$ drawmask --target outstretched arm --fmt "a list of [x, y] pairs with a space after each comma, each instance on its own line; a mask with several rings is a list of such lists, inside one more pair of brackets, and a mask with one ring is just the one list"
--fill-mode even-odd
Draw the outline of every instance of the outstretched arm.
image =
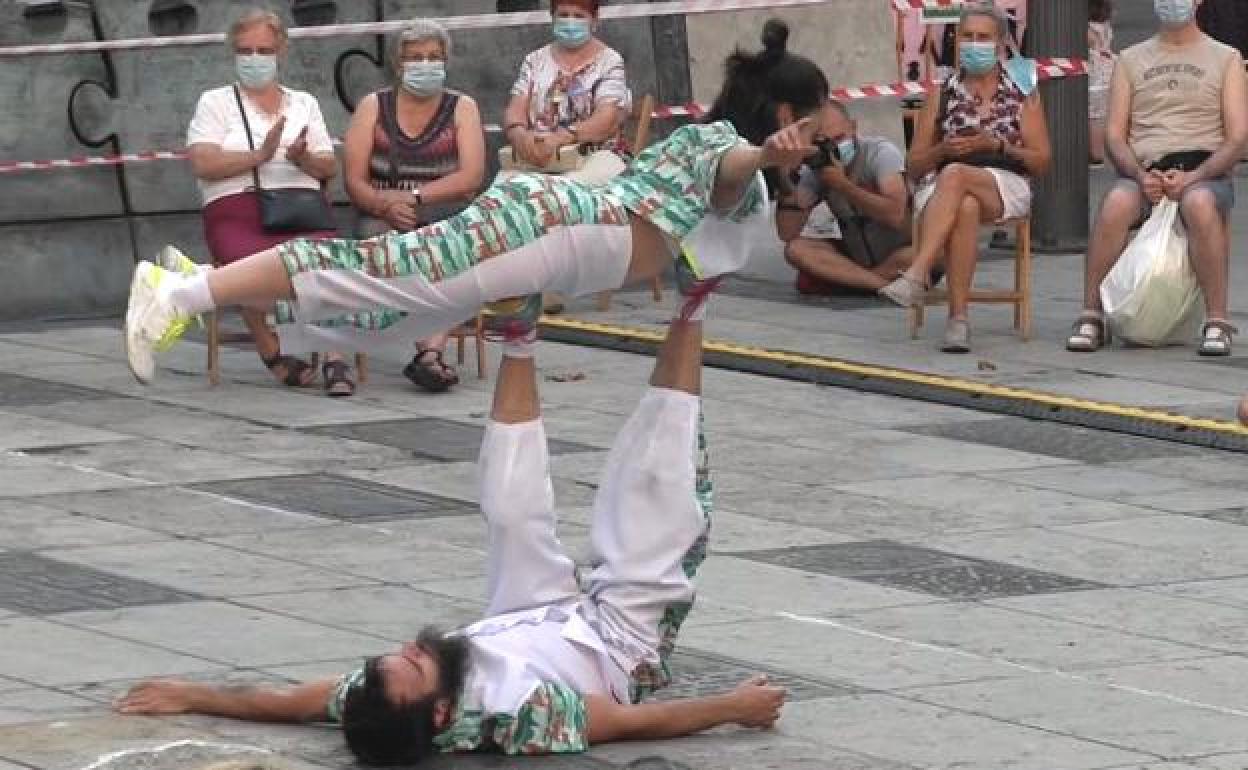
[[714, 696], [637, 704], [620, 704], [605, 696], [591, 696], [586, 699], [588, 723], [588, 740], [591, 745], [615, 741], [668, 739], [690, 735], [727, 724], [766, 729], [772, 727], [779, 718], [786, 694], [783, 688], [769, 685], [765, 677], [760, 675], [747, 680], [732, 691]]
[[120, 713], [128, 715], [161, 715], [190, 713], [226, 717], [248, 721], [293, 723], [321, 721], [328, 719], [327, 704], [339, 679], [331, 678], [287, 687], [265, 686], [217, 686], [178, 680], [149, 680], [134, 686], [114, 703], [114, 707]]
[[813, 139], [818, 127], [815, 117], [809, 116], [778, 131], [767, 138], [761, 148], [743, 143], [725, 153], [719, 164], [712, 197], [712, 206], [719, 211], [729, 211], [741, 200], [759, 170], [774, 167], [787, 172], [797, 167], [803, 160], [814, 152]]

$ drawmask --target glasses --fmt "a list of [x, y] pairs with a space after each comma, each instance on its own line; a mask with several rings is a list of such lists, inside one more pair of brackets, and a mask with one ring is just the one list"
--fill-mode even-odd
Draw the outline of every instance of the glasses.
[[249, 55], [275, 55], [278, 50], [274, 47], [264, 46], [266, 47], [256, 47], [252, 48], [244, 47], [235, 47], [234, 51], [236, 55], [244, 56]]
[[445, 63], [445, 57], [440, 54], [429, 54], [427, 55], [405, 55], [400, 58], [400, 63], [435, 62]]

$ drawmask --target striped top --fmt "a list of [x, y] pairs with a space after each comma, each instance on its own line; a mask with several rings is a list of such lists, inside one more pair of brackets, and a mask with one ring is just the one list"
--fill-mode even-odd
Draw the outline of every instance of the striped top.
[[374, 188], [381, 190], [399, 189], [412, 190], [459, 170], [459, 154], [454, 119], [460, 94], [453, 91], [444, 91], [435, 113], [422, 133], [415, 137], [407, 137], [399, 123], [397, 113], [397, 95], [394, 89], [386, 89], [378, 92], [379, 115], [374, 129], [373, 148], [369, 163], [370, 182]]

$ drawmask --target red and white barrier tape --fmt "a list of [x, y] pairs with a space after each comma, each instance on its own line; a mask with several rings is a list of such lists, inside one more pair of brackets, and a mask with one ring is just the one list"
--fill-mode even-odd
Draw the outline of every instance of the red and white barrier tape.
[[892, 0], [892, 4], [898, 11], [919, 11], [927, 9], [942, 9], [942, 7], [962, 7], [962, 0]]
[[919, 10], [930, 8], [950, 8], [959, 7], [963, 4], [963, 0], [894, 0], [894, 6], [900, 11]]
[[[0, 161], [0, 175], [11, 173], [97, 166], [103, 166], [186, 159], [186, 151], [153, 151], [147, 152], [100, 156], [86, 156], [55, 160], [29, 161]], [[939, 83], [929, 81], [866, 85], [853, 88], [837, 88], [830, 93], [831, 97], [839, 101], [851, 101], [890, 96], [902, 96], [922, 94], [935, 89]], [[1079, 59], [1052, 58], [1037, 60], [1039, 78], [1043, 80], [1087, 75], [1087, 62]], [[688, 103], [680, 105], [658, 106], [652, 113], [652, 118], [661, 119], [677, 117], [701, 118], [708, 110], [709, 106], [696, 103]], [[485, 131], [496, 132], [503, 130], [497, 123], [484, 126]]]
[[[829, 4], [835, 0], [675, 0], [670, 2], [636, 3], [602, 8], [601, 19], [630, 19], [749, 10], [763, 10]], [[219, 33], [175, 36], [0, 47], [0, 58], [14, 58], [27, 56], [211, 45], [224, 43], [226, 35]], [[450, 29], [486, 29], [551, 24], [551, 14], [547, 11], [479, 14], [444, 17], [435, 19]], [[381, 21], [291, 28], [289, 36], [296, 39], [314, 39], [356, 35], [383, 34], [398, 31], [409, 24], [410, 20]]]

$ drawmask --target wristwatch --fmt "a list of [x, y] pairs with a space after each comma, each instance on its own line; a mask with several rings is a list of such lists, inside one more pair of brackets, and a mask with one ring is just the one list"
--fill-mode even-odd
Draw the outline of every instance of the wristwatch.
[[414, 198], [417, 206], [423, 206], [424, 204], [422, 194], [420, 188], [413, 188], [412, 193]]

